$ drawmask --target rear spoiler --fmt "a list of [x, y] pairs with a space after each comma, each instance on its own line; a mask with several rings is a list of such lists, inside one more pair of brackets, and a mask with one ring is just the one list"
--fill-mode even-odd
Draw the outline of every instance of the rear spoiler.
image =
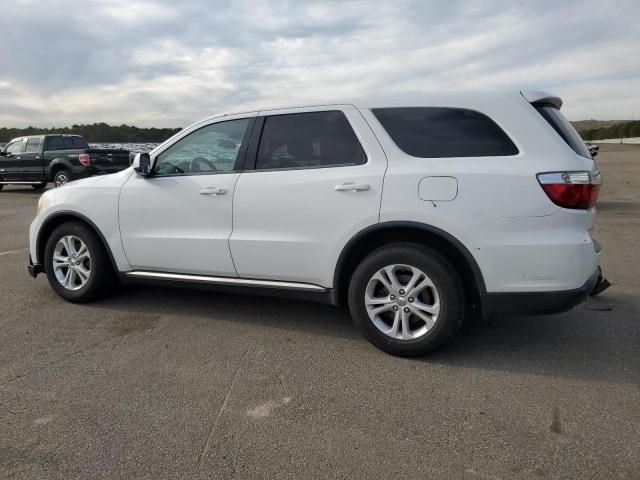
[[522, 96], [530, 103], [545, 103], [550, 104], [559, 109], [561, 108], [563, 102], [561, 98], [547, 92], [539, 91], [521, 91]]

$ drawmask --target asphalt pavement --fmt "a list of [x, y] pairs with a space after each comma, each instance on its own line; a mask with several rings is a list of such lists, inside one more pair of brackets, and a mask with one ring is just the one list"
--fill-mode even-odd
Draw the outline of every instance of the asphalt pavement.
[[606, 145], [597, 158], [605, 177], [595, 235], [603, 245], [602, 265], [613, 286], [600, 297], [561, 315], [468, 320], [457, 338], [438, 352], [420, 359], [397, 359], [374, 348], [355, 330], [346, 311], [328, 306], [282, 299], [164, 288], [128, 287], [119, 295], [93, 304], [72, 305], [55, 296], [43, 275], [34, 280], [26, 274], [27, 232], [39, 194], [26, 187], [7, 187], [0, 194], [0, 478], [245, 479], [270, 478], [408, 478], [518, 479], [523, 478], [640, 478], [640, 147]]

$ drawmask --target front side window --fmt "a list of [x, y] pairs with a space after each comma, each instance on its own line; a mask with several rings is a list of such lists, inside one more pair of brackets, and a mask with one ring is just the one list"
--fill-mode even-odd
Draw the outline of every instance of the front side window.
[[19, 154], [23, 152], [24, 147], [24, 143], [22, 139], [10, 143], [7, 147], [6, 152], [13, 155]]
[[236, 170], [236, 164], [241, 145], [250, 119], [238, 119], [212, 124], [195, 131], [175, 143], [157, 157], [155, 169], [155, 174], [160, 176], [169, 175], [194, 174], [206, 174], [220, 172], [228, 172]]
[[26, 149], [25, 148], [25, 153], [39, 153], [40, 149], [41, 139], [37, 137], [32, 137], [27, 140]]
[[366, 162], [366, 156], [355, 134], [343, 112], [339, 111], [324, 111], [270, 116], [265, 119], [256, 165], [256, 169], [277, 169], [310, 168], [351, 165], [358, 165]]
[[426, 158], [504, 156], [519, 154], [517, 147], [504, 131], [489, 117], [479, 112], [467, 109], [442, 107], [408, 107], [406, 108], [388, 108], [374, 109], [373, 113], [398, 147], [407, 154], [415, 157]]

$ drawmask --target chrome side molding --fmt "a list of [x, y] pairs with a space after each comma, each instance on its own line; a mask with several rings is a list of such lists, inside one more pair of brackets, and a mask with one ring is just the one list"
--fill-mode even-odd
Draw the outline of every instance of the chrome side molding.
[[317, 285], [304, 283], [279, 281], [221, 277], [197, 275], [168, 273], [148, 271], [131, 271], [126, 273], [127, 277], [146, 279], [174, 281], [179, 281], [195, 283], [203, 283], [217, 285], [226, 285], [256, 287], [284, 289], [289, 290], [294, 290], [324, 292], [326, 288]]

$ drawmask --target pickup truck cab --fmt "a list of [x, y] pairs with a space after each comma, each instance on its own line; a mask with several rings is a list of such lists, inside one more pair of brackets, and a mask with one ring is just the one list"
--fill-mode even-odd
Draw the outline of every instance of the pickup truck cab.
[[15, 138], [0, 150], [0, 190], [7, 184], [17, 184], [32, 185], [35, 190], [43, 189], [48, 182], [53, 182], [57, 187], [76, 179], [117, 172], [128, 167], [130, 163], [128, 150], [120, 149], [92, 149], [84, 138], [78, 135], [38, 135]]

